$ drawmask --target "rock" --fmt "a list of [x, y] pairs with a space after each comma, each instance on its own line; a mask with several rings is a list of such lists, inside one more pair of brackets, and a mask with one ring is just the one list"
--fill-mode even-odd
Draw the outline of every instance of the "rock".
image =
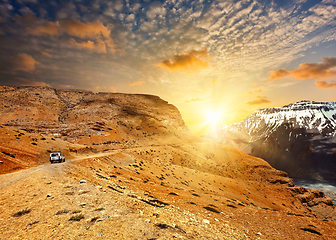
[[206, 219], [203, 219], [202, 222], [202, 224], [210, 224], [210, 221]]
[[247, 229], [242, 230], [247, 233], [250, 231]]
[[152, 221], [150, 219], [146, 219], [145, 222], [146, 223], [150, 223]]
[[256, 235], [261, 236], [262, 235], [259, 231]]
[[47, 194], [47, 197], [51, 197], [52, 195], [51, 194]]
[[87, 183], [87, 181], [85, 180], [81, 180], [80, 183]]

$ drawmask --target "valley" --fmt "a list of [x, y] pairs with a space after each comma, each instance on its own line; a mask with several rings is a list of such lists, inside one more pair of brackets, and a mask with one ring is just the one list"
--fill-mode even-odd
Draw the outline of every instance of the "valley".
[[[109, 239], [300, 239], [335, 239], [336, 211], [332, 201], [322, 191], [310, 190], [296, 186], [286, 173], [275, 169], [263, 160], [212, 140], [191, 135], [185, 125], [177, 108], [155, 96], [143, 95], [83, 92], [79, 90], [65, 91], [42, 87], [21, 87], [13, 88], [3, 87], [0, 98], [2, 106], [9, 106], [1, 109], [0, 142], [0, 199], [1, 239], [90, 239], [94, 238]], [[66, 158], [65, 163], [49, 164], [49, 153], [62, 150]], [[21, 109], [30, 109], [27, 113]]]

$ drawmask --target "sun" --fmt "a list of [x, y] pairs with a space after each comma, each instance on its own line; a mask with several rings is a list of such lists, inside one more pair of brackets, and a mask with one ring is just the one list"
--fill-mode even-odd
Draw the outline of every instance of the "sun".
[[219, 111], [210, 110], [206, 110], [204, 114], [204, 119], [205, 117], [206, 124], [210, 124], [214, 128], [219, 125], [219, 124], [222, 120], [223, 116], [223, 112]]

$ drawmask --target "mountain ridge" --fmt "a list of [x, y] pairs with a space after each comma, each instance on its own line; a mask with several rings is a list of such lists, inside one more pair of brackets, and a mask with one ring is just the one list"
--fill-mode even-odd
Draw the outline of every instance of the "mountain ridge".
[[224, 144], [231, 145], [248, 154], [265, 159], [275, 168], [288, 172], [291, 177], [309, 179], [336, 179], [334, 158], [336, 147], [336, 102], [319, 102], [303, 100], [280, 107], [272, 108], [268, 108], [257, 110], [244, 120], [212, 131], [206, 136]]
[[[204, 239], [232, 239], [232, 229], [236, 239], [248, 239], [260, 236], [269, 239], [296, 239], [300, 231], [300, 237], [311, 238], [311, 233], [301, 230], [309, 224], [316, 226], [326, 239], [333, 239], [335, 235], [336, 210], [333, 201], [321, 191], [298, 188], [285, 172], [275, 169], [263, 159], [248, 155], [232, 147], [192, 135], [188, 130], [177, 108], [156, 96], [116, 93], [95, 93], [78, 90], [55, 90], [50, 88], [30, 87], [0, 88], [0, 182], [2, 210], [0, 216], [2, 223], [0, 238], [39, 238], [41, 232], [46, 233], [45, 238], [63, 237], [92, 239], [103, 233], [109, 239], [154, 239], [165, 238]], [[49, 164], [49, 154], [56, 151], [62, 151], [67, 159], [64, 163]]]

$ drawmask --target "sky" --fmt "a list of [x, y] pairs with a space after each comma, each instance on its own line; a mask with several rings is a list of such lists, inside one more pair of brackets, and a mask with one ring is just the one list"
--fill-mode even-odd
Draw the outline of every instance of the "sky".
[[185, 122], [193, 134], [200, 135], [205, 134], [214, 127], [241, 121], [259, 108], [278, 107], [301, 100], [324, 101], [336, 101], [336, 0], [249, 0], [239, 1], [195, 0], [142, 1], [122, 0], [113, 1], [103, 0], [0, 0], [0, 85], [17, 86], [48, 86], [59, 89], [84, 89], [96, 92], [113, 92], [151, 94], [156, 95], [178, 107]]

